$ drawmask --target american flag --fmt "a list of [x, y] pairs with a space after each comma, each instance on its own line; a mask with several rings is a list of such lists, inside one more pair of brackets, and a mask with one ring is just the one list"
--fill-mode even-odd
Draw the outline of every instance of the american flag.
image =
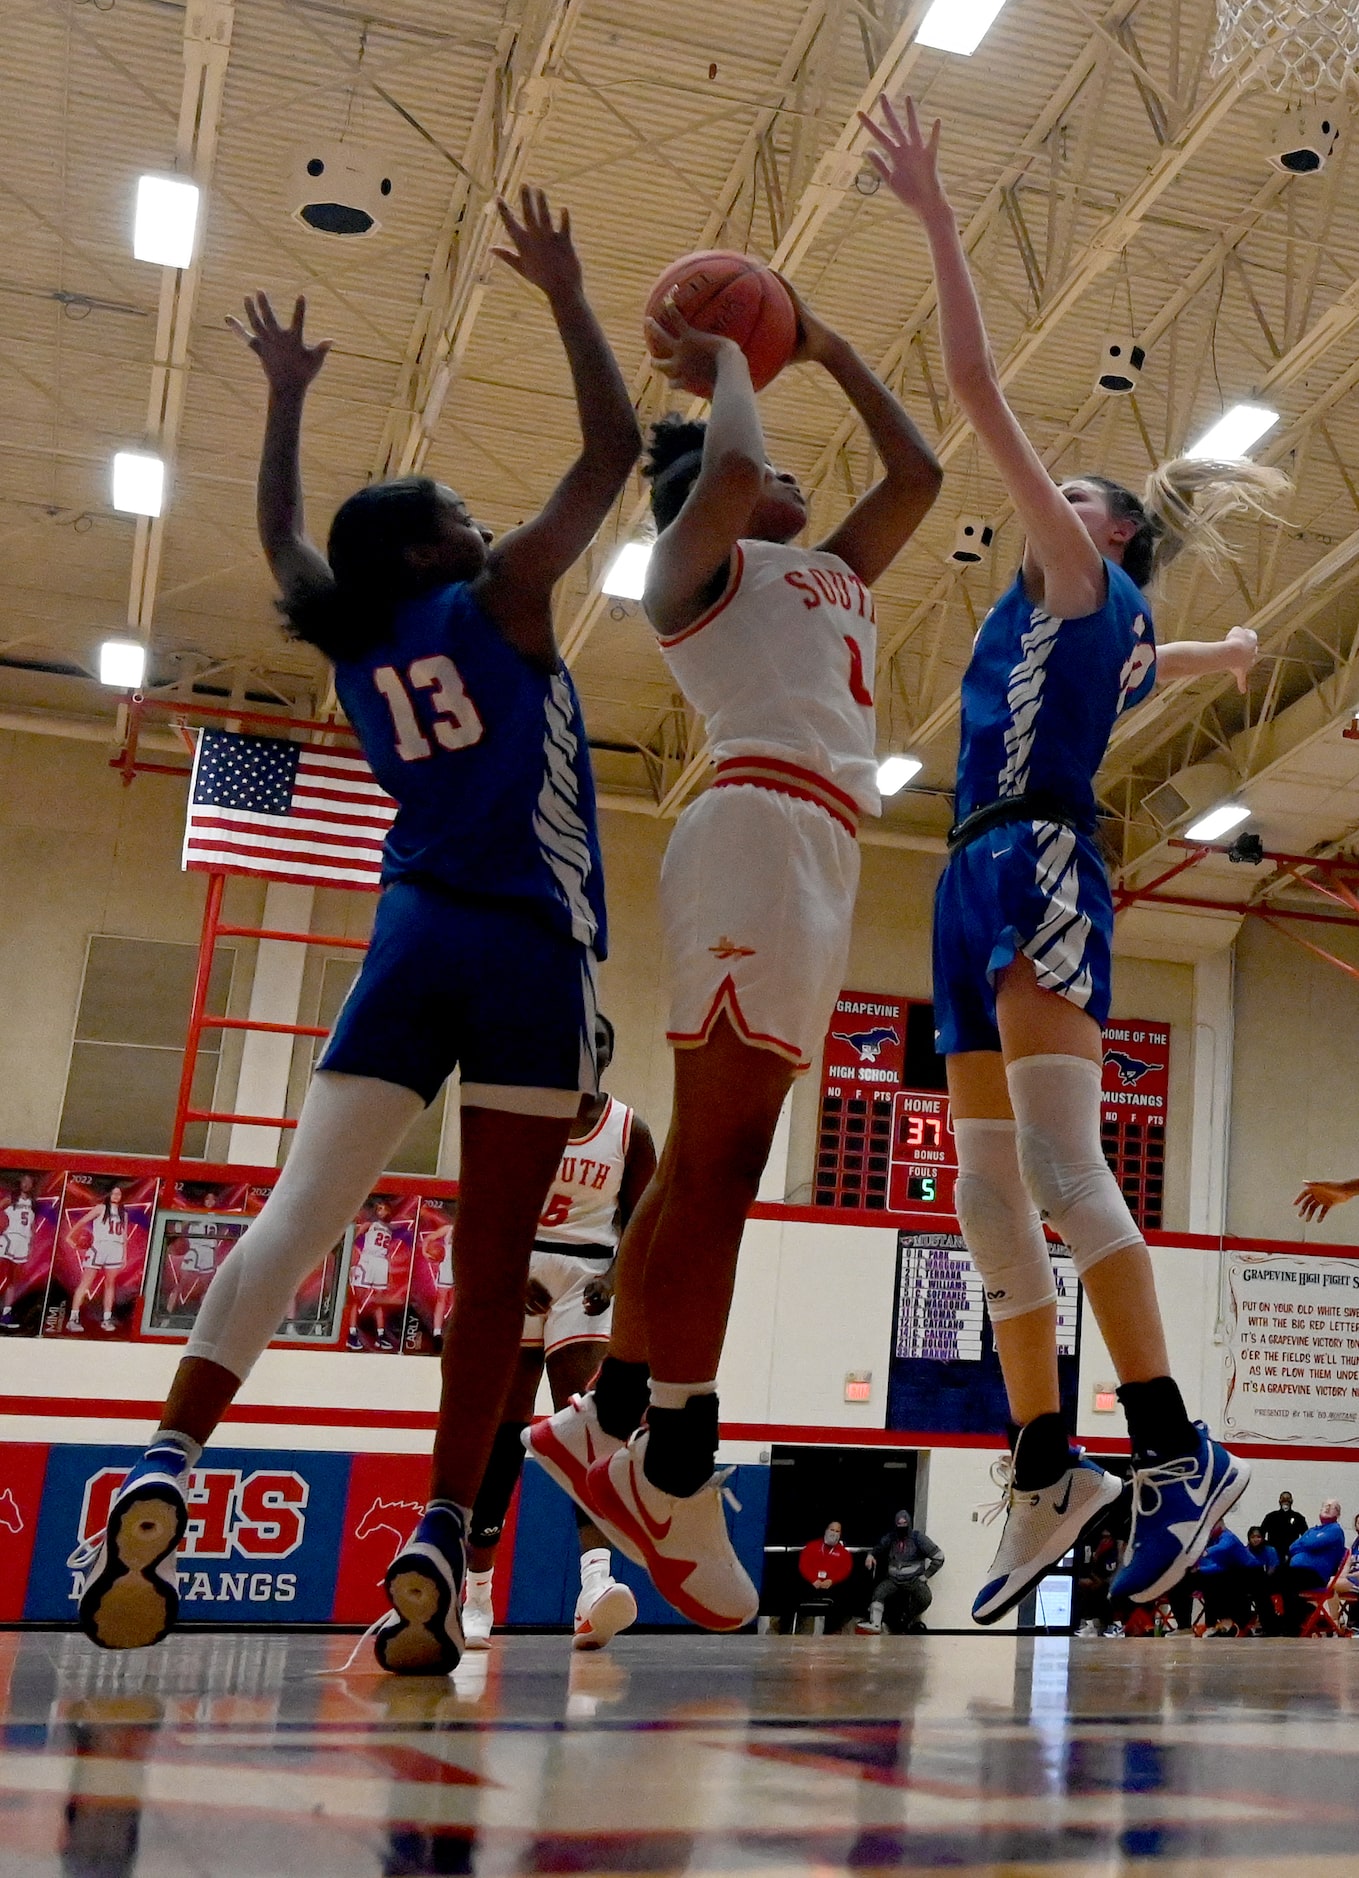
[[376, 889], [380, 883], [383, 839], [396, 813], [396, 803], [381, 789], [363, 758], [333, 749], [310, 747], [285, 739], [201, 730], [194, 761], [183, 856], [183, 868], [255, 875], [307, 884]]

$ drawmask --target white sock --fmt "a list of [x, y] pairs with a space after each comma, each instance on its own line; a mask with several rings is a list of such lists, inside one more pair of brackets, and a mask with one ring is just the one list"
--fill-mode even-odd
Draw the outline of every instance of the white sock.
[[186, 1457], [188, 1471], [196, 1467], [203, 1453], [203, 1445], [178, 1430], [158, 1429], [147, 1450], [170, 1447], [176, 1449]]
[[608, 1579], [611, 1574], [611, 1551], [607, 1548], [596, 1548], [582, 1553], [580, 1563], [581, 1584], [583, 1590], [588, 1589], [597, 1582]]
[[491, 1603], [494, 1567], [484, 1572], [468, 1572], [466, 1582], [466, 1601], [487, 1604]]
[[667, 1410], [682, 1410], [691, 1397], [713, 1394], [718, 1390], [716, 1380], [692, 1383], [671, 1383], [659, 1382], [653, 1378], [648, 1382], [650, 1402], [656, 1407]]

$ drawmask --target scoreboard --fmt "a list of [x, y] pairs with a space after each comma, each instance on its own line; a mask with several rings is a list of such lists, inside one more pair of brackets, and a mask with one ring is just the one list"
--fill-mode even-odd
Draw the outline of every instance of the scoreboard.
[[[847, 990], [839, 998], [826, 1039], [813, 1200], [818, 1207], [953, 1214], [957, 1154], [942, 1061], [933, 1051], [933, 1012], [928, 1002]], [[1102, 1147], [1136, 1222], [1146, 1231], [1160, 1228], [1163, 1216], [1170, 1038], [1168, 1025], [1144, 1020], [1116, 1020], [1104, 1030], [1101, 1129]]]

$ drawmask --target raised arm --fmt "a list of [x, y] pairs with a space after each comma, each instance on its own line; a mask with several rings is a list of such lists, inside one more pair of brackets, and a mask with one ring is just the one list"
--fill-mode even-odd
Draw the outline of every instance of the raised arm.
[[262, 546], [285, 602], [333, 583], [327, 559], [305, 535], [300, 464], [300, 435], [305, 398], [331, 347], [328, 340], [309, 345], [304, 337], [305, 297], [297, 297], [290, 325], [281, 327], [266, 294], [260, 292], [244, 300], [245, 321], [229, 316], [228, 323], [259, 358], [268, 384], [268, 403], [257, 485], [257, 523]]
[[1258, 654], [1258, 637], [1253, 629], [1238, 626], [1231, 628], [1222, 641], [1206, 642], [1184, 640], [1159, 644], [1157, 651], [1157, 683], [1162, 684], [1210, 673], [1231, 673], [1243, 694], [1247, 688], [1247, 680]]
[[699, 474], [678, 516], [660, 535], [648, 567], [644, 605], [652, 625], [664, 636], [682, 630], [702, 612], [715, 581], [728, 569], [734, 548], [747, 529], [764, 487], [766, 458], [763, 434], [747, 361], [734, 341], [693, 330], [672, 307], [663, 326], [649, 320], [648, 331], [657, 369], [670, 379], [682, 379], [687, 388], [703, 387], [712, 401]]
[[820, 547], [844, 560], [868, 586], [887, 569], [932, 507], [944, 478], [940, 464], [903, 406], [868, 367], [851, 344], [822, 321], [785, 281], [798, 315], [799, 333], [798, 361], [819, 363], [838, 384], [863, 422], [884, 469], [884, 476], [866, 493]]
[[1001, 387], [956, 219], [938, 174], [939, 122], [935, 122], [927, 139], [922, 135], [913, 100], [908, 100], [905, 126], [885, 98], [881, 100], [882, 124], [861, 113], [861, 121], [879, 145], [869, 158], [895, 195], [920, 218], [930, 247], [937, 287], [939, 324], [946, 376], [955, 398], [996, 465], [1028, 538], [1030, 552], [1042, 578], [1045, 603], [1056, 616], [1083, 617], [1104, 603], [1107, 581], [1100, 553], [1021, 428]]
[[525, 279], [545, 292], [570, 366], [582, 441], [581, 451], [534, 520], [507, 534], [492, 550], [478, 585], [479, 598], [508, 638], [528, 657], [555, 663], [557, 655], [551, 616], [552, 589], [596, 536], [640, 454], [640, 433], [624, 379], [598, 321], [585, 296], [580, 263], [573, 245], [568, 211], [555, 223], [545, 194], [526, 187], [521, 193], [521, 221], [501, 202], [499, 212], [512, 245], [494, 252]]

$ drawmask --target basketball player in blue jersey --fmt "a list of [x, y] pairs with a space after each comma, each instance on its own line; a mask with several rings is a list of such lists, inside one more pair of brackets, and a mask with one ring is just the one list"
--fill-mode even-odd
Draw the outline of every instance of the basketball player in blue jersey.
[[443, 1387], [429, 1507], [386, 1576], [394, 1609], [374, 1638], [379, 1663], [398, 1673], [448, 1672], [459, 1659], [466, 1527], [517, 1361], [529, 1260], [539, 1218], [583, 1093], [594, 1093], [595, 961], [605, 950], [604, 904], [590, 763], [578, 700], [554, 643], [551, 592], [600, 528], [639, 453], [640, 438], [626, 387], [585, 293], [566, 215], [556, 225], [544, 196], [525, 189], [519, 219], [500, 206], [511, 245], [495, 252], [546, 297], [571, 366], [583, 448], [539, 515], [492, 546], [458, 494], [422, 476], [372, 485], [347, 500], [334, 517], [325, 557], [304, 537], [299, 460], [303, 400], [328, 351], [305, 340], [303, 301], [283, 327], [262, 295], [246, 302], [247, 325], [233, 322], [264, 367], [270, 396], [259, 482], [260, 533], [291, 630], [333, 661], [337, 692], [378, 780], [397, 802], [370, 948], [307, 1094], [292, 1149], [268, 1203], [214, 1275], [151, 1450], [123, 1484], [87, 1566], [80, 1624], [104, 1648], [155, 1643], [176, 1620], [175, 1558], [186, 1527], [186, 1477], [304, 1278], [317, 1266], [376, 1185], [411, 1122], [460, 1065], [462, 1150], [453, 1305], [442, 1348]]
[[1255, 634], [1236, 628], [1219, 644], [1180, 642], [1157, 649], [1145, 587], [1173, 554], [1190, 546], [1219, 559], [1227, 552], [1217, 526], [1230, 512], [1263, 509], [1284, 479], [1251, 463], [1173, 462], [1152, 473], [1142, 498], [1099, 476], [1054, 483], [1003, 396], [953, 213], [937, 173], [939, 124], [924, 138], [912, 103], [904, 126], [884, 100], [881, 126], [865, 116], [879, 174], [922, 222], [934, 261], [945, 372], [956, 400], [995, 463], [1027, 535], [1021, 571], [982, 625], [963, 684], [955, 830], [935, 901], [934, 986], [938, 1048], [946, 1057], [958, 1152], [957, 1215], [984, 1285], [1015, 1428], [1013, 1451], [995, 1470], [1006, 1520], [996, 1558], [972, 1609], [978, 1623], [993, 1623], [1012, 1607], [1119, 1495], [1120, 1484], [1073, 1449], [1059, 1409], [1055, 1287], [1040, 1219], [1048, 1219], [1068, 1246], [1119, 1376], [1134, 1462], [1132, 1530], [1111, 1595], [1152, 1602], [1184, 1577], [1247, 1482], [1249, 1469], [1189, 1419], [1170, 1368], [1148, 1252], [1100, 1148], [1101, 1026], [1109, 1011], [1113, 907], [1095, 836], [1094, 778], [1118, 715], [1147, 697], [1157, 679], [1231, 671], [1242, 688], [1255, 655]]

